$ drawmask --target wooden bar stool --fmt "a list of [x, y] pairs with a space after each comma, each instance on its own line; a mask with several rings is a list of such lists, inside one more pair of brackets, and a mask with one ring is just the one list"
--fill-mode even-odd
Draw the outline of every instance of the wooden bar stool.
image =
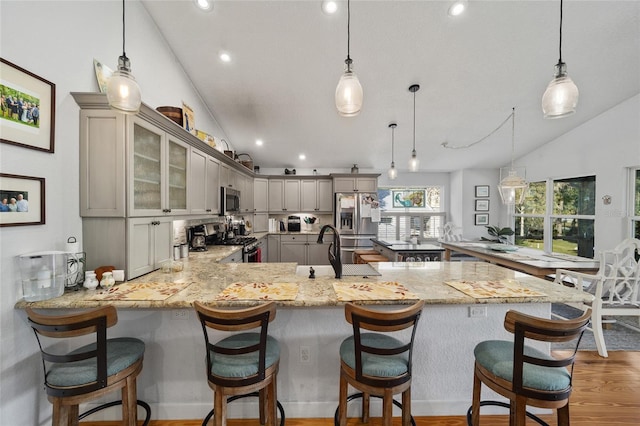
[[363, 255], [360, 255], [360, 259], [362, 260], [362, 263], [379, 262], [388, 262], [389, 260], [386, 256], [379, 254], [367, 254]]
[[354, 264], [361, 264], [366, 263], [361, 258], [362, 255], [377, 255], [380, 253], [375, 250], [371, 249], [357, 249], [353, 251], [353, 259], [352, 259]]
[[[277, 374], [279, 366], [280, 350], [278, 341], [267, 334], [269, 322], [274, 320], [276, 313], [275, 301], [254, 307], [242, 309], [216, 309], [208, 307], [198, 302], [193, 303], [202, 326], [206, 348], [206, 366], [209, 387], [214, 391], [214, 408], [203, 421], [203, 426], [213, 417], [215, 426], [227, 426], [227, 402], [248, 396], [257, 396], [259, 400], [259, 416], [261, 425], [275, 425], [277, 417], [276, 408], [280, 413], [280, 426], [284, 425], [285, 417], [283, 408], [277, 400]], [[230, 334], [212, 344], [209, 330], [216, 330]], [[259, 328], [259, 332], [250, 332], [246, 331]]]
[[[475, 360], [473, 394], [473, 402], [467, 414], [468, 426], [478, 426], [480, 421], [480, 407], [486, 405], [497, 405], [510, 408], [510, 426], [524, 426], [527, 416], [543, 426], [548, 424], [526, 410], [526, 405], [557, 410], [557, 425], [562, 426], [569, 426], [569, 400], [572, 390], [572, 375], [575, 356], [581, 337], [589, 322], [591, 313], [588, 309], [581, 317], [568, 320], [554, 320], [538, 318], [514, 311], [507, 311], [504, 323], [505, 329], [514, 333], [514, 341], [494, 340], [481, 342], [474, 349]], [[525, 344], [525, 339], [531, 339], [547, 342], [565, 342], [577, 340], [576, 348], [569, 357], [556, 358]], [[480, 401], [482, 383], [509, 400], [510, 404], [494, 401]]]
[[[73, 426], [78, 425], [79, 420], [102, 409], [117, 405], [122, 405], [122, 424], [128, 426], [137, 426], [137, 404], [146, 409], [146, 418], [143, 425], [147, 425], [150, 420], [150, 407], [144, 401], [137, 401], [136, 379], [142, 369], [145, 344], [140, 339], [123, 337], [107, 339], [106, 329], [117, 323], [117, 312], [113, 306], [107, 306], [84, 312], [55, 316], [44, 315], [37, 313], [30, 308], [26, 308], [29, 324], [33, 329], [40, 348], [43, 362], [45, 387], [49, 400], [53, 405], [52, 426]], [[95, 334], [95, 342], [61, 354], [56, 349], [59, 345], [46, 345], [46, 338], [63, 338], [71, 343], [75, 337]], [[101, 405], [83, 414], [79, 414], [79, 405], [119, 389], [121, 389], [122, 400]]]
[[[340, 348], [341, 361], [339, 406], [335, 414], [334, 421], [336, 425], [345, 426], [347, 421], [347, 402], [355, 397], [362, 397], [362, 422], [369, 422], [369, 396], [375, 396], [383, 399], [382, 425], [388, 426], [392, 424], [393, 404], [402, 408], [402, 425], [415, 424], [411, 415], [411, 401], [412, 355], [416, 328], [425, 301], [419, 301], [413, 305], [397, 310], [375, 310], [362, 307], [349, 303], [345, 305], [345, 316], [347, 321], [353, 325], [353, 335], [343, 341]], [[347, 397], [348, 384], [363, 393]], [[392, 396], [402, 392], [402, 405], [394, 400]]]

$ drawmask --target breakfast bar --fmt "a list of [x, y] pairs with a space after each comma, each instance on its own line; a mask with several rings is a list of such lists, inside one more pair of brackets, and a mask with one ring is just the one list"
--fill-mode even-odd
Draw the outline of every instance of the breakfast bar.
[[[120, 321], [113, 334], [134, 336], [146, 341], [145, 366], [138, 382], [138, 396], [152, 405], [154, 418], [171, 419], [203, 418], [211, 408], [211, 395], [203, 376], [204, 346], [200, 328], [191, 304], [197, 300], [212, 306], [250, 306], [265, 300], [276, 300], [279, 309], [269, 332], [282, 343], [278, 396], [289, 417], [332, 417], [337, 404], [339, 361], [338, 349], [342, 339], [351, 333], [350, 325], [344, 320], [343, 306], [348, 300], [359, 304], [386, 305], [412, 304], [417, 298], [427, 302], [419, 327], [414, 355], [413, 415], [459, 415], [465, 412], [471, 401], [473, 347], [482, 340], [509, 337], [502, 325], [505, 313], [510, 309], [549, 318], [551, 303], [587, 301], [590, 295], [573, 291], [522, 273], [484, 262], [445, 262], [379, 263], [372, 266], [379, 275], [346, 277], [336, 280], [330, 267], [316, 267], [316, 278], [309, 279], [309, 266], [298, 266], [294, 263], [221, 264], [216, 262], [228, 255], [229, 247], [200, 253], [193, 253], [184, 263], [181, 272], [156, 271], [107, 290], [89, 290], [68, 291], [61, 297], [38, 302], [18, 302], [15, 308], [22, 309], [28, 306], [40, 309], [81, 309], [111, 304], [118, 308]], [[229, 405], [230, 417], [251, 416], [254, 402], [249, 400]], [[310, 356], [301, 357], [302, 348]]]

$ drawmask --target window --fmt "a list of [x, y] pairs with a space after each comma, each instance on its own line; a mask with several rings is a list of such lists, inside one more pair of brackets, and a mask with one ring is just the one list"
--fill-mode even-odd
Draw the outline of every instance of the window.
[[441, 238], [446, 212], [442, 211], [442, 203], [443, 188], [438, 186], [410, 188], [378, 188], [381, 212], [381, 220], [378, 226], [378, 239], [389, 241], [395, 240], [407, 241], [414, 237], [421, 241]]
[[530, 247], [540, 249], [544, 249], [544, 238], [546, 206], [546, 181], [539, 182], [530, 182], [529, 189], [522, 204], [516, 205], [515, 214], [515, 244], [521, 246]]
[[594, 258], [595, 192], [595, 176], [560, 179], [546, 182], [542, 181], [530, 183], [528, 192], [523, 203], [516, 206], [515, 213], [515, 241], [517, 245], [541, 249], [548, 251], [590, 258]]
[[590, 258], [594, 257], [595, 194], [596, 176], [587, 176], [553, 181], [553, 211], [550, 222], [552, 226], [552, 252], [571, 254]]

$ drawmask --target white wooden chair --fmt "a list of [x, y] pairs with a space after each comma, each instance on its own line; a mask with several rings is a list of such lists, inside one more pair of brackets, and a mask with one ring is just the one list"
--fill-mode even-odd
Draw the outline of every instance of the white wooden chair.
[[592, 309], [591, 323], [598, 352], [603, 358], [608, 356], [603, 334], [603, 316], [637, 316], [640, 324], [640, 264], [637, 259], [640, 252], [640, 239], [626, 239], [611, 251], [604, 251], [599, 254], [600, 267], [598, 273], [594, 275], [560, 269], [556, 271], [555, 283], [566, 285], [592, 293], [595, 296], [591, 306], [581, 305], [576, 307], [585, 310], [590, 306]]

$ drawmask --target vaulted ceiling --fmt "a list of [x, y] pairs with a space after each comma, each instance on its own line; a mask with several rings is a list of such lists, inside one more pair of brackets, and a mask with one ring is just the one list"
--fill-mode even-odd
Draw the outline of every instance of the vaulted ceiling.
[[[469, 168], [499, 167], [509, 163], [511, 154], [511, 122], [487, 139], [467, 149], [445, 149], [443, 141], [452, 146], [467, 145], [489, 135], [516, 109], [515, 132], [515, 156], [523, 155], [552, 140], [640, 92], [640, 1], [603, 1], [569, 0], [564, 2], [562, 58], [581, 93], [576, 115], [554, 121], [542, 118], [541, 98], [558, 62], [560, 1], [494, 1], [470, 0], [467, 12], [453, 19], [446, 13], [452, 1], [355, 0], [351, 1], [350, 56], [365, 93], [362, 113], [352, 119], [339, 116], [334, 105], [335, 88], [343, 70], [347, 49], [347, 1], [339, 1], [337, 14], [327, 15], [321, 11], [321, 0], [275, 1], [216, 1], [212, 12], [200, 12], [192, 1], [147, 1], [143, 3], [196, 88], [237, 152], [248, 152], [261, 167], [345, 168], [357, 163], [361, 169], [387, 170], [391, 159], [391, 132], [387, 124], [395, 121], [395, 161], [400, 171], [407, 170], [413, 139], [413, 95], [407, 88], [417, 82], [415, 136], [422, 171], [447, 171]], [[228, 50], [233, 60], [223, 63], [217, 54]], [[254, 144], [258, 138], [265, 142], [260, 148]], [[303, 152], [307, 160], [297, 158]]]

